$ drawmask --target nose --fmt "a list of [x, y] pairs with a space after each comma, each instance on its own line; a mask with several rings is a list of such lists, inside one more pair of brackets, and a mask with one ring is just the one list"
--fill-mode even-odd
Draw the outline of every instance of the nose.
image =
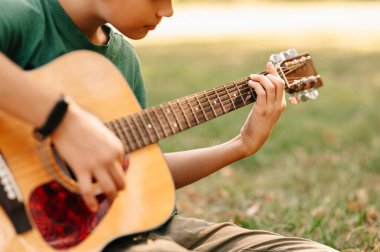
[[174, 11], [172, 5], [172, 1], [170, 0], [164, 0], [163, 2], [162, 0], [162, 4], [158, 9], [156, 15], [161, 18], [164, 17], [171, 17], [174, 13]]

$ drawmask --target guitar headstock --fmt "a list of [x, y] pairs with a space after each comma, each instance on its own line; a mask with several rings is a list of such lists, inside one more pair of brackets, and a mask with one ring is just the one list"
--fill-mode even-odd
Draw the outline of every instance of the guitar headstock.
[[280, 75], [284, 80], [286, 84], [286, 91], [290, 94], [289, 101], [293, 104], [297, 104], [301, 102], [301, 101], [314, 100], [318, 97], [318, 93], [317, 88], [321, 87], [323, 83], [320, 77], [315, 68], [312, 60], [310, 54], [303, 54], [299, 55], [295, 49], [289, 49], [289, 50], [282, 52], [278, 54], [274, 54], [270, 56], [270, 60], [275, 66]]

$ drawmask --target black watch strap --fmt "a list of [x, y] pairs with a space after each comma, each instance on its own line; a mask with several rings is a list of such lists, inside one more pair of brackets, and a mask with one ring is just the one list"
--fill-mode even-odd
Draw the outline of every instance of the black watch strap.
[[69, 104], [66, 97], [65, 96], [61, 96], [60, 98], [53, 108], [43, 126], [34, 130], [34, 134], [37, 139], [42, 140], [49, 136], [57, 127], [60, 124], [64, 117], [67, 111]]

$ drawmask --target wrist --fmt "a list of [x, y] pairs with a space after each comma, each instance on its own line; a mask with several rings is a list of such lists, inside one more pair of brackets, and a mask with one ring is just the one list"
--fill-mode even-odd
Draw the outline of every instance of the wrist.
[[255, 153], [260, 149], [261, 145], [262, 144], [260, 144], [242, 131], [241, 131], [239, 135], [236, 137], [236, 141], [238, 141], [240, 147], [239, 148], [241, 152], [244, 157], [247, 157]]
[[80, 120], [86, 115], [83, 115], [83, 111], [81, 109], [75, 102], [72, 101], [71, 100], [65, 116], [62, 121], [57, 127], [55, 131], [51, 134], [52, 139], [55, 139], [60, 136], [66, 132], [74, 130], [77, 131], [80, 124]]
[[34, 129], [34, 134], [37, 139], [42, 140], [50, 136], [57, 128], [62, 122], [68, 110], [69, 104], [68, 100], [65, 96], [61, 96], [57, 102], [55, 104], [49, 113], [43, 125], [40, 127]]

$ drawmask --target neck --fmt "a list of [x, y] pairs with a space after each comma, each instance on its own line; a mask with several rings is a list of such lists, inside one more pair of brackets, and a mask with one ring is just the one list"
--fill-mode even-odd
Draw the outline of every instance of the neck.
[[222, 85], [222, 86], [201, 92], [165, 103], [106, 123], [106, 124], [122, 141], [127, 152], [133, 151], [185, 130], [235, 110], [252, 103], [256, 100], [256, 93], [247, 85], [248, 77], [233, 82]]
[[68, 15], [76, 25], [91, 42], [96, 45], [105, 45], [108, 41], [108, 34], [102, 29], [102, 25], [106, 22], [102, 20], [98, 14], [96, 6], [95, 1], [90, 2], [86, 0], [77, 1], [65, 0], [58, 0], [62, 7]]

